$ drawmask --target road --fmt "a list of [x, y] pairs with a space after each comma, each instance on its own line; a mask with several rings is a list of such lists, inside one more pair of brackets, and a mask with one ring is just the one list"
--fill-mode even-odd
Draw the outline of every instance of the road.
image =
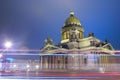
[[6, 72], [8, 73], [2, 72], [0, 78], [0, 80], [44, 80], [42, 79], [47, 80], [70, 80], [68, 79], [73, 80], [120, 80], [120, 73], [113, 72], [111, 73], [73, 73], [75, 72], [71, 73], [73, 72], [68, 73], [67, 71], [67, 73], [61, 72], [13, 72], [15, 73], [11, 72]]

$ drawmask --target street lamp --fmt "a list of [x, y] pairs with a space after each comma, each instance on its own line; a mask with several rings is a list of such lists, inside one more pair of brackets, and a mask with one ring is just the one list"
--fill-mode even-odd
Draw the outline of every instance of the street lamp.
[[100, 67], [99, 70], [101, 73], [104, 73], [105, 69], [104, 71], [104, 68]]
[[26, 65], [27, 68], [31, 67], [29, 66], [31, 65]]
[[17, 65], [15, 64], [14, 63], [13, 68], [16, 68]]
[[0, 58], [4, 57], [3, 56], [0, 52]]
[[4, 48], [8, 48], [7, 49], [12, 47], [13, 43], [12, 45], [12, 42], [8, 41], [6, 42], [5, 42], [4, 46], [6, 47]]
[[[7, 49], [11, 48], [13, 44], [11, 43], [13, 42], [8, 41], [7, 40], [4, 44], [5, 49], [3, 49], [1, 56], [3, 56], [2, 54], [6, 51], [7, 51]], [[8, 69], [7, 68], [7, 65], [5, 61], [4, 66], [4, 70]], [[2, 59], [4, 60], [5, 58], [5, 57]], [[2, 64], [2, 66], [3, 66], [3, 65]]]
[[37, 68], [35, 69], [39, 69], [39, 65], [34, 66]]
[[0, 71], [2, 71], [2, 56], [3, 56], [0, 52]]
[[29, 73], [30, 69], [30, 65], [28, 64], [26, 65], [27, 71], [27, 75]]
[[38, 74], [39, 65], [34, 66], [36, 67], [36, 74]]

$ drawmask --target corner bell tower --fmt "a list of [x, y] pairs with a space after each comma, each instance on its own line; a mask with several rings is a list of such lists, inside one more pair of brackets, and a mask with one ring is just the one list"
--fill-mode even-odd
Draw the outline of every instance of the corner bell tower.
[[61, 43], [65, 43], [73, 41], [76, 41], [80, 39], [84, 38], [84, 30], [81, 25], [80, 21], [74, 16], [74, 12], [72, 11], [71, 10], [70, 15], [66, 20], [63, 27], [62, 28], [61, 32], [62, 36], [62, 38]]

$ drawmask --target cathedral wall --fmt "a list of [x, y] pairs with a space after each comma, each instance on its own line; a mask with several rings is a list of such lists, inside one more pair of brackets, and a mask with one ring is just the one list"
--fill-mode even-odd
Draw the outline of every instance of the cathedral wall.
[[90, 46], [90, 41], [89, 40], [85, 40], [80, 42], [79, 43], [79, 47], [81, 48]]

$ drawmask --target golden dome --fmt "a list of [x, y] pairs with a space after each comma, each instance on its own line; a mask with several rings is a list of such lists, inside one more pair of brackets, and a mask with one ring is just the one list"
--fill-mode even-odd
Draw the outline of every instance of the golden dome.
[[74, 16], [74, 12], [72, 10], [70, 13], [70, 17], [66, 19], [64, 26], [67, 26], [71, 24], [79, 25], [80, 26], [81, 25], [79, 19], [78, 19]]

